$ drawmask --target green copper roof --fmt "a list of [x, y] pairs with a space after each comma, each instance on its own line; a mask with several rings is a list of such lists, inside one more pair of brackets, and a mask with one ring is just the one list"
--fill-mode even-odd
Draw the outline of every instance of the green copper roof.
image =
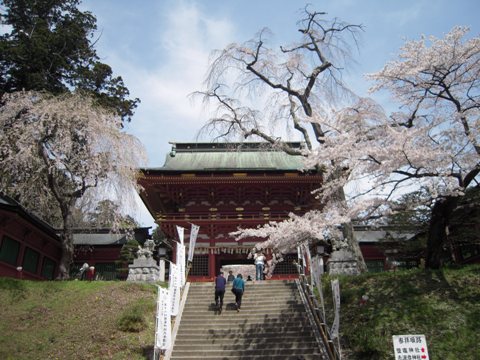
[[[173, 171], [230, 171], [253, 170], [280, 170], [295, 171], [303, 169], [302, 156], [289, 155], [282, 151], [273, 149], [264, 143], [172, 143], [172, 151], [167, 155], [165, 165], [161, 168], [152, 169], [152, 170]], [[301, 143], [289, 143], [290, 146], [301, 150]]]

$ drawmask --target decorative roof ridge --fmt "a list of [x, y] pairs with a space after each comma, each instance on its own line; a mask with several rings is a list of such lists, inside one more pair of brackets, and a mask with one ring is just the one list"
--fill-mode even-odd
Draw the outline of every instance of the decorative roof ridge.
[[[169, 142], [172, 146], [171, 155], [176, 153], [187, 152], [237, 152], [251, 152], [255, 151], [270, 152], [282, 152], [283, 150], [267, 142]], [[298, 141], [296, 142], [284, 142], [291, 147], [297, 149], [301, 149], [305, 147], [305, 143]]]

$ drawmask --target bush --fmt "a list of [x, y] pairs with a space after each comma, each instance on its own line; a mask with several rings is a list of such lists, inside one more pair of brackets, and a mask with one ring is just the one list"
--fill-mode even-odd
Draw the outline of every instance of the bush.
[[144, 301], [140, 301], [124, 310], [117, 321], [117, 328], [122, 331], [129, 332], [139, 332], [143, 330], [147, 327], [147, 322], [144, 314], [148, 311], [148, 309], [151, 305], [144, 302]]

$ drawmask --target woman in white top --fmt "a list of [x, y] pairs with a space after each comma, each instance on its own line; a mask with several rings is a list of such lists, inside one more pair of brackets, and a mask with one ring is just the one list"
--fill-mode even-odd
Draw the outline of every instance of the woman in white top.
[[256, 280], [263, 280], [263, 274], [265, 261], [265, 257], [262, 252], [257, 252], [254, 256], [256, 271]]

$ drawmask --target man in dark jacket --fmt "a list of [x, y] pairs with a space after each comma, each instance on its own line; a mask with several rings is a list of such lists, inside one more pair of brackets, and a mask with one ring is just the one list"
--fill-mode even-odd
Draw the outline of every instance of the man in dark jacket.
[[215, 301], [216, 307], [220, 313], [222, 312], [223, 302], [223, 300], [225, 292], [226, 280], [223, 275], [223, 272], [220, 272], [218, 276], [216, 277], [215, 282]]

